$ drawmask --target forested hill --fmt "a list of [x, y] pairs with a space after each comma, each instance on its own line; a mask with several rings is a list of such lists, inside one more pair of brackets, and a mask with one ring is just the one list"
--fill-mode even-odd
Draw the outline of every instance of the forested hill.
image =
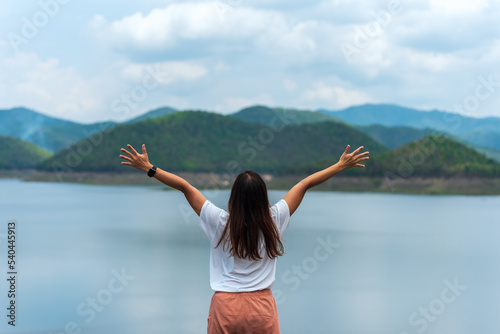
[[55, 166], [62, 168], [66, 167], [76, 171], [130, 171], [130, 167], [121, 165], [120, 148], [130, 144], [139, 149], [142, 144], [146, 144], [151, 162], [167, 170], [178, 171], [213, 172], [235, 172], [241, 169], [249, 169], [276, 174], [283, 174], [318, 161], [336, 162], [348, 143], [353, 147], [363, 145], [374, 154], [383, 152], [387, 149], [375, 140], [350, 126], [333, 121], [314, 123], [285, 125], [284, 119], [278, 119], [270, 126], [242, 121], [230, 116], [223, 116], [219, 114], [195, 111], [185, 111], [129, 124], [117, 125], [102, 136], [101, 143], [98, 137], [83, 140], [58, 153], [43, 163], [40, 168], [53, 171]]
[[370, 168], [367, 168], [364, 174], [372, 176], [408, 177], [412, 176], [429, 177], [500, 177], [500, 163], [458, 142], [446, 137], [442, 136], [431, 135], [398, 148], [376, 155], [370, 161]]
[[33, 168], [43, 160], [49, 157], [51, 153], [29, 142], [21, 140], [21, 139], [4, 136], [0, 136], [0, 169], [28, 169]]

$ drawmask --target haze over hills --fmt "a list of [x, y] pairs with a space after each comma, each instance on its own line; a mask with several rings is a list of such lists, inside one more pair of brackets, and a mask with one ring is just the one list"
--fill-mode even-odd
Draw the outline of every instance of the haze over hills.
[[33, 168], [39, 164], [43, 160], [52, 155], [49, 151], [44, 150], [32, 143], [16, 138], [4, 136], [0, 136], [0, 169], [28, 169]]
[[99, 132], [110, 126], [115, 126], [113, 122], [105, 122], [90, 124], [81, 124], [52, 117], [24, 108], [14, 108], [6, 110], [0, 110], [0, 135], [3, 135], [18, 138], [33, 143], [51, 152], [55, 152], [65, 147], [94, 133]]
[[84, 141], [75, 144], [43, 162], [41, 168], [52, 171], [55, 167], [62, 169], [69, 166], [71, 170], [84, 171], [130, 171], [120, 164], [119, 149], [129, 143], [138, 150], [143, 143], [147, 143], [149, 159], [156, 164], [172, 171], [220, 172], [233, 172], [247, 168], [269, 173], [280, 174], [298, 170], [304, 166], [316, 161], [328, 159], [332, 164], [338, 159], [348, 143], [353, 147], [364, 145], [374, 153], [385, 151], [385, 147], [371, 138], [350, 126], [332, 121], [313, 123], [284, 125], [283, 120], [277, 120], [274, 127], [264, 127], [259, 124], [245, 122], [230, 116], [224, 116], [214, 113], [186, 111], [133, 123], [117, 125], [108, 132], [100, 144], [95, 146], [92, 152], [84, 157], [78, 154], [83, 146], [89, 145]]
[[[108, 121], [89, 124], [85, 124], [64, 120], [46, 115], [26, 108], [12, 108], [14, 109], [0, 110], [0, 135], [14, 137], [31, 142], [51, 152], [56, 152], [84, 138], [112, 127], [120, 123]], [[149, 118], [160, 117], [177, 111], [169, 107], [163, 107], [145, 113], [139, 116], [124, 122], [129, 123], [140, 121]]]

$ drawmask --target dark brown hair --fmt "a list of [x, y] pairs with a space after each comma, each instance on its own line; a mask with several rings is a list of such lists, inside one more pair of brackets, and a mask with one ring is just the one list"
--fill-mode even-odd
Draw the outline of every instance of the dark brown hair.
[[260, 175], [250, 170], [246, 170], [238, 175], [232, 187], [228, 205], [229, 217], [221, 237], [216, 247], [222, 243], [225, 250], [229, 243], [229, 251], [232, 256], [236, 256], [240, 258], [248, 258], [254, 260], [260, 260], [262, 257], [259, 252], [259, 246], [262, 239], [265, 244], [266, 252], [268, 257], [273, 259], [284, 254], [284, 252], [277, 227], [273, 221], [271, 215], [266, 185]]

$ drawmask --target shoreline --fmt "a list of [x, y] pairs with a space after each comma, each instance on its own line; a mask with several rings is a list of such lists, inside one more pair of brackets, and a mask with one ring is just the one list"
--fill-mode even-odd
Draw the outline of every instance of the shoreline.
[[[323, 184], [314, 188], [314, 190], [348, 192], [365, 192], [414, 194], [457, 195], [500, 195], [500, 178], [425, 178], [413, 177], [392, 179], [380, 177], [358, 177], [337, 175]], [[26, 182], [52, 182], [75, 183], [94, 185], [158, 185], [159, 183], [156, 179], [147, 177], [141, 172], [122, 173], [100, 172], [75, 172], [58, 175], [52, 172], [44, 172], [33, 170], [0, 170], [0, 179], [21, 179]], [[230, 189], [236, 175], [229, 175], [210, 173], [177, 172], [176, 174], [184, 178], [196, 187], [203, 189]], [[268, 174], [261, 174], [269, 190], [287, 190], [308, 175], [275, 176]]]

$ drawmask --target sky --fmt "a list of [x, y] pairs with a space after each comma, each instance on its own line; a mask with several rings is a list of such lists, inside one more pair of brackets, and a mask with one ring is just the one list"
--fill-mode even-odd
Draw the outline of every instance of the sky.
[[322, 108], [334, 110], [367, 103], [388, 103], [425, 110], [445, 110], [473, 117], [500, 116], [500, 0], [336, 0], [314, 1], [292, 0], [212, 0], [208, 1], [52, 0], [27, 1], [1, 0], [0, 5], [0, 109], [23, 106], [51, 116], [84, 123], [110, 120], [123, 121], [160, 106], [211, 111], [228, 114], [254, 104], [312, 110]]

